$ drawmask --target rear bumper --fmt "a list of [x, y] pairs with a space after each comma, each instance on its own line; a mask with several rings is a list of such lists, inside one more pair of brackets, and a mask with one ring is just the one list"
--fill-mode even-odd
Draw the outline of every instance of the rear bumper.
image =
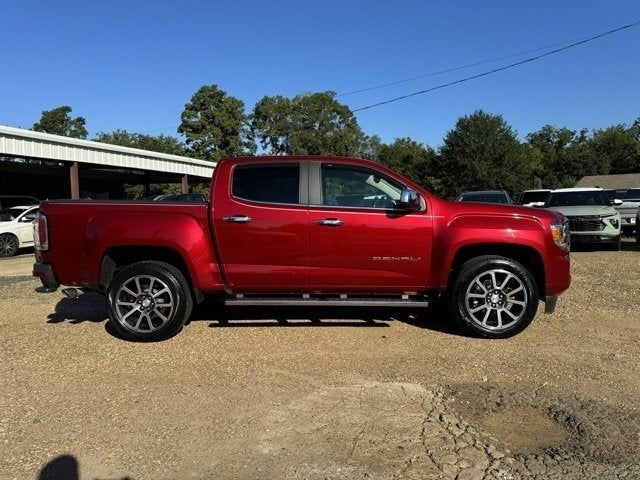
[[57, 282], [51, 265], [43, 263], [34, 263], [32, 275], [39, 278], [47, 291], [54, 291], [58, 289], [60, 285]]

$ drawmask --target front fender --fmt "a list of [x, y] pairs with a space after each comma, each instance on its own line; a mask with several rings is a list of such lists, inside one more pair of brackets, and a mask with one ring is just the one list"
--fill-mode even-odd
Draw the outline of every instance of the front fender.
[[474, 213], [457, 215], [435, 230], [434, 247], [434, 258], [443, 259], [432, 270], [431, 284], [442, 288], [446, 288], [456, 255], [460, 250], [466, 247], [487, 244], [491, 244], [494, 249], [500, 245], [521, 246], [535, 250], [542, 257], [546, 247], [545, 225], [536, 218], [518, 215], [503, 215]]

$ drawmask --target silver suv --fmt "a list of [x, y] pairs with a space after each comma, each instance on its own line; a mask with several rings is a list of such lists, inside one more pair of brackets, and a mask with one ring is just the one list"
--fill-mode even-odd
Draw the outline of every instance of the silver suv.
[[616, 202], [615, 207], [621, 216], [621, 226], [623, 234], [631, 235], [636, 228], [636, 213], [640, 205], [640, 188], [631, 188], [629, 189], [605, 190], [610, 200]]
[[545, 206], [566, 216], [569, 223], [572, 244], [588, 243], [605, 244], [616, 250], [620, 250], [621, 242], [621, 216], [615, 209], [603, 189], [599, 188], [566, 188], [551, 191], [547, 199]]

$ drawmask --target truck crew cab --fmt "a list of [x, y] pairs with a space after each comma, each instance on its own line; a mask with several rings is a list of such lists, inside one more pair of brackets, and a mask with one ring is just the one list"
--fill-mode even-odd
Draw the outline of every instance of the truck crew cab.
[[553, 312], [558, 295], [570, 284], [569, 233], [563, 216], [555, 212], [521, 207], [445, 201], [430, 194], [418, 185], [379, 164], [355, 158], [296, 156], [231, 158], [220, 161], [214, 170], [209, 204], [108, 201], [43, 201], [36, 224], [36, 259], [34, 272], [51, 291], [62, 285], [102, 292], [108, 297], [110, 321], [122, 336], [134, 340], [159, 340], [177, 333], [189, 318], [193, 305], [209, 294], [223, 295], [227, 305], [271, 305], [292, 304], [415, 307], [428, 305], [430, 299], [445, 294], [452, 315], [468, 332], [485, 337], [508, 337], [521, 331], [534, 319], [540, 298], [546, 302], [546, 312]]

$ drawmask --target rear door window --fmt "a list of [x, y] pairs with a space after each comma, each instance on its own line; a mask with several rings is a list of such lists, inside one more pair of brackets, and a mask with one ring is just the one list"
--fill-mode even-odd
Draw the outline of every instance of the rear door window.
[[265, 203], [288, 204], [300, 204], [300, 165], [296, 163], [288, 163], [286, 164], [275, 164], [269, 165], [261, 164], [237, 165], [233, 171], [232, 194], [235, 198]]

